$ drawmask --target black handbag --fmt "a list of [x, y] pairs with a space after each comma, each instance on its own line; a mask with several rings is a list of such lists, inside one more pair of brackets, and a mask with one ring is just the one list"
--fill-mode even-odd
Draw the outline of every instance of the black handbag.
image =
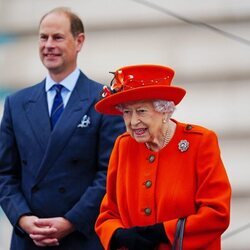
[[174, 240], [174, 242], [171, 250], [182, 250], [183, 248], [182, 249], [183, 241], [184, 233], [186, 218], [180, 218], [177, 223], [175, 235]]

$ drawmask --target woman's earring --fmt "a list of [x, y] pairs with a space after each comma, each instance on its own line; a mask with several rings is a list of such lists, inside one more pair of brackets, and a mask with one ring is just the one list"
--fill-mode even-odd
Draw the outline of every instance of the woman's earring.
[[163, 120], [162, 121], [164, 125], [165, 123], [166, 125], [167, 121], [168, 116], [167, 116], [166, 112], [163, 112]]

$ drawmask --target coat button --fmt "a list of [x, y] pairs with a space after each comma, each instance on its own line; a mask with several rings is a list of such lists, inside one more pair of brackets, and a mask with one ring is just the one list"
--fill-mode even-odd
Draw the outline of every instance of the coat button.
[[150, 216], [152, 212], [151, 208], [145, 208], [144, 211], [145, 215], [149, 216], [149, 214]]
[[31, 188], [32, 193], [37, 193], [35, 192], [39, 191], [39, 187], [36, 185], [32, 187], [32, 190]]
[[57, 190], [61, 193], [65, 193], [66, 191], [67, 190], [63, 187], [61, 187]]
[[152, 163], [155, 161], [155, 156], [154, 155], [150, 155], [148, 159], [149, 162]]
[[152, 185], [152, 181], [149, 180], [148, 179], [145, 183], [146, 188], [150, 188]]
[[186, 130], [191, 130], [193, 128], [192, 125], [188, 124], [186, 127]]

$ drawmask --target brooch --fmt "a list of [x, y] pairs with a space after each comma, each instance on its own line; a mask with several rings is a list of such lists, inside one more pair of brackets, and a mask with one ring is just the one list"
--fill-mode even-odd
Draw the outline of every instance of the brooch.
[[86, 115], [85, 114], [81, 120], [80, 125], [79, 123], [77, 127], [79, 128], [88, 127], [90, 124], [90, 117]]
[[184, 152], [188, 150], [189, 146], [189, 142], [186, 140], [181, 140], [178, 144], [178, 149], [182, 152]]

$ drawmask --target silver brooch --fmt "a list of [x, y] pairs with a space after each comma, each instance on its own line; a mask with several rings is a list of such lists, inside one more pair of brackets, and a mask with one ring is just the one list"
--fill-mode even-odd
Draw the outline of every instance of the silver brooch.
[[188, 150], [189, 146], [189, 142], [186, 140], [181, 140], [178, 145], [178, 149], [182, 152], [184, 152]]
[[81, 120], [80, 125], [79, 123], [77, 127], [80, 128], [84, 128], [89, 126], [90, 124], [90, 117], [86, 115], [84, 115]]

